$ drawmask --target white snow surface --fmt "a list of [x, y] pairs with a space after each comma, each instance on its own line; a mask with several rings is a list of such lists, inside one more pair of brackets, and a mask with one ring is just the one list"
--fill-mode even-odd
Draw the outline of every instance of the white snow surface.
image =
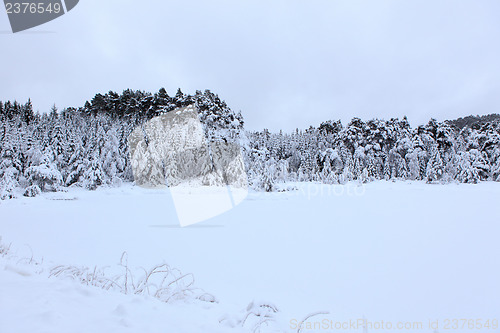
[[[255, 329], [256, 315], [241, 323], [248, 314], [269, 311], [271, 319], [260, 326], [263, 332], [296, 332], [293, 322], [319, 310], [330, 314], [313, 317], [308, 321], [322, 320], [347, 321], [362, 318], [375, 322], [422, 322], [424, 328], [416, 331], [434, 332], [428, 325], [429, 320], [439, 320], [439, 331], [444, 331], [445, 320], [461, 319], [500, 320], [500, 241], [500, 183], [430, 185], [419, 182], [390, 182], [380, 181], [363, 185], [288, 184], [298, 190], [272, 194], [253, 192], [237, 207], [202, 223], [184, 228], [180, 228], [169, 189], [146, 189], [127, 184], [117, 188], [101, 188], [93, 192], [77, 189], [54, 193], [47, 193], [35, 198], [20, 198], [0, 202], [0, 235], [4, 246], [12, 244], [7, 254], [0, 252], [0, 332], [251, 332]], [[101, 267], [117, 265], [126, 250], [129, 266], [149, 268], [162, 262], [194, 276], [196, 287], [215, 296], [218, 304], [192, 299], [163, 303], [151, 296], [127, 294], [85, 285], [73, 280], [49, 276], [50, 268], [59, 265]], [[499, 329], [484, 329], [485, 332], [500, 332]], [[468, 328], [452, 332], [471, 332]], [[316, 332], [305, 328], [302, 332]]]

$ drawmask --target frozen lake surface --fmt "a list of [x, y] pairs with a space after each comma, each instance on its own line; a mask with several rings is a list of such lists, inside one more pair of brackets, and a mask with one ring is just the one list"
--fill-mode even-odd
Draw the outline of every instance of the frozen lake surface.
[[127, 252], [130, 267], [149, 267], [162, 262], [194, 275], [196, 286], [216, 296], [220, 304], [206, 306], [195, 304], [170, 305], [142, 298], [134, 303], [134, 296], [105, 291], [31, 273], [18, 272], [16, 260], [0, 256], [0, 331], [30, 332], [46, 330], [60, 332], [76, 326], [84, 331], [103, 332], [118, 331], [125, 326], [132, 332], [153, 331], [171, 331], [163, 325], [170, 325], [174, 332], [214, 331], [251, 331], [252, 327], [220, 324], [219, 320], [240, 312], [253, 300], [270, 302], [279, 308], [278, 322], [261, 328], [295, 333], [293, 319], [300, 320], [314, 311], [329, 311], [329, 315], [320, 316], [318, 320], [348, 321], [363, 318], [373, 322], [423, 322], [423, 331], [433, 332], [427, 322], [439, 320], [439, 331], [444, 330], [445, 321], [456, 319], [487, 320], [500, 319], [500, 242], [500, 183], [430, 185], [419, 182], [390, 182], [380, 181], [364, 185], [350, 184], [346, 185], [294, 184], [299, 190], [271, 194], [251, 192], [244, 202], [232, 210], [199, 224], [181, 229], [168, 189], [149, 190], [127, 185], [90, 192], [74, 189], [64, 193], [51, 193], [35, 198], [23, 198], [0, 202], [0, 235], [4, 244], [12, 243], [11, 254], [17, 258], [43, 258], [44, 266], [63, 264], [94, 267], [118, 264], [123, 251]]

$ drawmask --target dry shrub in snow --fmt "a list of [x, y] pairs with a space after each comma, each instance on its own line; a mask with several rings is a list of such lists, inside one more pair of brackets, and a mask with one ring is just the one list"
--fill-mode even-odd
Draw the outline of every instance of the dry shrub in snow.
[[55, 267], [50, 270], [50, 276], [70, 278], [76, 280], [85, 285], [93, 286], [107, 290], [117, 290], [125, 294], [144, 295], [152, 296], [163, 302], [169, 302], [194, 299], [213, 303], [217, 302], [216, 298], [212, 295], [206, 293], [202, 290], [194, 287], [194, 278], [192, 274], [184, 274], [180, 271], [164, 263], [153, 267], [148, 270], [143, 268], [131, 270], [128, 265], [127, 253], [123, 253], [120, 263], [115, 267], [100, 268], [96, 267], [92, 269], [87, 267], [80, 267], [68, 265], [60, 265]]

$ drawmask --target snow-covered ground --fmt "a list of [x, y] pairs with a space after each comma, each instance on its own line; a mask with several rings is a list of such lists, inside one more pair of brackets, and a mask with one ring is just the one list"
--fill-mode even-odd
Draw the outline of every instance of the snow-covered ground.
[[[476, 185], [430, 185], [419, 182], [380, 182], [344, 185], [294, 184], [299, 190], [270, 194], [251, 192], [244, 202], [228, 212], [199, 224], [181, 229], [168, 190], [149, 190], [128, 185], [89, 192], [72, 188], [68, 193], [49, 193], [40, 197], [9, 200], [0, 203], [0, 235], [4, 245], [12, 244], [7, 255], [0, 254], [0, 332], [225, 332], [252, 331], [259, 319], [250, 313], [267, 309], [275, 321], [261, 326], [263, 331], [297, 332], [296, 322], [317, 311], [330, 313], [308, 319], [311, 324], [322, 320], [323, 331], [334, 331], [336, 322], [348, 322], [364, 318], [374, 326], [367, 331], [385, 331], [376, 325], [391, 323], [393, 331], [398, 324], [423, 323], [420, 331], [433, 332], [436, 326], [429, 328], [429, 320], [438, 322], [438, 331], [447, 331], [446, 324], [455, 332], [471, 332], [460, 320], [458, 329], [453, 329], [455, 318], [491, 323], [480, 331], [499, 332], [493, 325], [500, 317], [500, 247], [499, 243], [500, 227], [500, 183], [487, 182]], [[59, 277], [48, 277], [52, 266], [66, 265], [94, 267], [117, 266], [124, 251], [128, 254], [128, 266], [149, 268], [163, 262], [195, 277], [195, 286], [215, 296], [219, 303], [203, 302], [192, 297], [164, 304], [149, 295], [125, 295], [116, 290], [104, 290]], [[264, 306], [273, 304], [279, 309], [278, 314]], [[243, 323], [237, 323], [248, 315], [249, 319]], [[313, 332], [304, 325], [303, 332]]]

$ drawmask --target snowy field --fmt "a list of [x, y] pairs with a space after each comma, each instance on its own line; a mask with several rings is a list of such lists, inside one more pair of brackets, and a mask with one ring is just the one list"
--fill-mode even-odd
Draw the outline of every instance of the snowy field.
[[[0, 332], [252, 332], [261, 318], [270, 319], [260, 326], [262, 331], [297, 332], [297, 322], [318, 311], [328, 313], [309, 318], [309, 325], [323, 323], [323, 328], [315, 330], [305, 325], [302, 332], [362, 331], [361, 327], [338, 330], [333, 323], [355, 321], [364, 318], [373, 325], [364, 331], [391, 331], [380, 327], [380, 323], [413, 327], [402, 331], [436, 331], [471, 332], [467, 325], [453, 329], [454, 319], [489, 321], [489, 328], [480, 329], [485, 332], [500, 332], [493, 324], [500, 319], [500, 209], [500, 183], [487, 182], [476, 185], [430, 185], [419, 182], [390, 182], [380, 181], [363, 185], [350, 184], [346, 185], [294, 184], [299, 190], [269, 194], [251, 192], [244, 202], [229, 212], [193, 226], [181, 228], [168, 190], [148, 190], [128, 185], [91, 192], [73, 189], [65, 193], [49, 193], [36, 198], [22, 198], [0, 202], [0, 233], [4, 254], [0, 246]], [[196, 287], [214, 296], [217, 302], [206, 302], [189, 297], [164, 304], [151, 296], [128, 294], [86, 286], [67, 278], [49, 276], [50, 268], [59, 265], [117, 268], [123, 253], [127, 252], [128, 266], [149, 268], [164, 262], [184, 273], [193, 273]], [[270, 317], [255, 317], [259, 310], [269, 313]], [[268, 307], [258, 305], [276, 305], [278, 313]], [[440, 326], [429, 328], [429, 319]]]

